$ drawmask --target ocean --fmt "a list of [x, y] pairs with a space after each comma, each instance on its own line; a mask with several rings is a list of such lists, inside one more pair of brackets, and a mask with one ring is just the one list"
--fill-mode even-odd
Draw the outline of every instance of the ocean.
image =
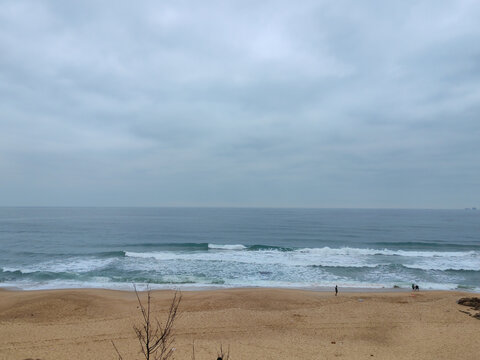
[[201, 289], [243, 287], [269, 287], [317, 289], [332, 288], [337, 285], [341, 288], [410, 288], [412, 283], [419, 284], [420, 289], [462, 290], [480, 293], [480, 210], [394, 210], [227, 208], [36, 208], [2, 207], [0, 213], [0, 287], [22, 289], [95, 288], [132, 289], [132, 284], [155, 289]]

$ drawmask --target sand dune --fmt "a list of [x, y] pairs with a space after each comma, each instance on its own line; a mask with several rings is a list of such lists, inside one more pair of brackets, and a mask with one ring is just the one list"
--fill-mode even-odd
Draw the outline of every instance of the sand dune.
[[[480, 353], [480, 321], [458, 310], [468, 310], [455, 302], [466, 294], [451, 292], [421, 292], [413, 295], [409, 292], [381, 293], [341, 293], [337, 298], [330, 293], [293, 290], [253, 289], [234, 289], [214, 291], [184, 292], [181, 307], [181, 315], [176, 325], [176, 359], [191, 359], [192, 342], [195, 341], [196, 360], [216, 359], [218, 345], [229, 346], [232, 359], [428, 359], [476, 359]], [[141, 322], [134, 293], [108, 290], [64, 290], [21, 292], [2, 290], [0, 294], [0, 359], [116, 359], [115, 353], [110, 340], [114, 340], [125, 359], [140, 359], [139, 348], [132, 326]], [[164, 317], [173, 293], [169, 291], [154, 291], [153, 305], [160, 318]]]

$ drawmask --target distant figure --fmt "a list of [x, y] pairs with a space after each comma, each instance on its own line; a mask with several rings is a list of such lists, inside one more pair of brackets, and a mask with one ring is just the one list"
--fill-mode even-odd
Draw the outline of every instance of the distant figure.
[[336, 284], [335, 289], [335, 296], [337, 296], [338, 292], [338, 287]]
[[415, 285], [415, 291], [419, 291], [419, 286], [417, 285]]
[[415, 284], [412, 283], [412, 291], [415, 291]]

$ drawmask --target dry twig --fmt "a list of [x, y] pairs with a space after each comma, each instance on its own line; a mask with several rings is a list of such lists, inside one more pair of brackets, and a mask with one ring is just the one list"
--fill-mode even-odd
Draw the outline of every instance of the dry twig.
[[[165, 323], [160, 322], [157, 318], [152, 318], [151, 313], [151, 290], [147, 289], [147, 302], [146, 307], [142, 302], [135, 285], [134, 288], [142, 316], [142, 322], [141, 326], [133, 326], [137, 338], [141, 346], [141, 352], [146, 360], [167, 360], [173, 357], [174, 347], [173, 349], [174, 338], [173, 333], [174, 323], [177, 317], [179, 305], [181, 301], [181, 295], [176, 291], [171, 302]], [[113, 341], [112, 342], [119, 360], [123, 360], [123, 358]]]

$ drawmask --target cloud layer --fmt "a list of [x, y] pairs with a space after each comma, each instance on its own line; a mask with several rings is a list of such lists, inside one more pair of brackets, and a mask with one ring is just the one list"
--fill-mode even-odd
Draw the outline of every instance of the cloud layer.
[[465, 207], [479, 204], [480, 74], [480, 4], [475, 1], [303, 1], [300, 5], [287, 1], [175, 1], [113, 2], [6, 1], [0, 7], [0, 205], [125, 205], [140, 206], [187, 205], [358, 207]]

